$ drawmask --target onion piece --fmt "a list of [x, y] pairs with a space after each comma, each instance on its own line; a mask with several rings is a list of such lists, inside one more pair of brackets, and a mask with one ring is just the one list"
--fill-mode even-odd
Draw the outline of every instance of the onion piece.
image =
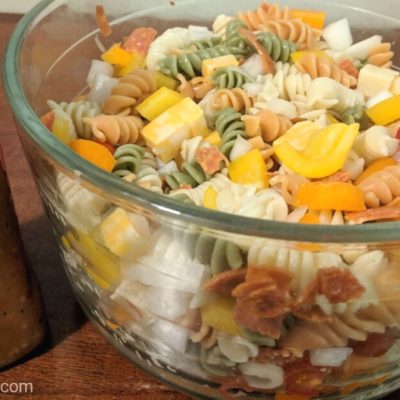
[[310, 352], [310, 360], [311, 364], [315, 366], [326, 367], [340, 367], [344, 362], [352, 353], [353, 349], [349, 347], [333, 347], [331, 348], [327, 348], [312, 350]]
[[217, 340], [218, 341], [218, 345], [222, 353], [229, 359], [237, 363], [242, 363], [247, 362], [250, 357], [256, 357], [258, 354], [258, 347], [247, 340], [241, 337], [229, 337], [219, 336]]
[[163, 165], [158, 171], [159, 175], [162, 176], [169, 175], [173, 172], [178, 171], [178, 168], [176, 162], [173, 160]]
[[243, 85], [243, 90], [249, 95], [247, 96], [253, 97], [257, 96], [263, 89], [264, 85], [262, 83], [258, 83], [248, 82]]
[[89, 70], [86, 81], [89, 86], [92, 86], [94, 82], [95, 78], [97, 74], [102, 74], [107, 76], [111, 78], [113, 75], [113, 69], [112, 65], [106, 62], [98, 60], [92, 60], [90, 69]]
[[236, 140], [232, 149], [230, 153], [230, 157], [231, 161], [232, 161], [238, 158], [247, 153], [251, 150], [253, 149], [253, 147], [249, 142], [239, 135]]
[[354, 44], [345, 51], [345, 53], [348, 57], [355, 58], [362, 60], [363, 60], [367, 59], [372, 48], [378, 45], [382, 42], [382, 36], [376, 35], [374, 35], [374, 36]]
[[368, 99], [368, 100], [365, 105], [367, 107], [365, 108], [370, 108], [379, 103], [383, 101], [392, 97], [393, 97], [393, 94], [388, 91], [382, 91], [380, 92]]
[[255, 78], [260, 75], [263, 75], [263, 71], [264, 71], [262, 60], [259, 54], [254, 54], [245, 61], [240, 67], [245, 72], [252, 77]]
[[265, 108], [277, 114], [283, 115], [289, 118], [290, 119], [296, 118], [297, 116], [297, 111], [296, 107], [293, 103], [286, 100], [280, 99], [272, 99], [266, 103]]
[[348, 20], [347, 18], [344, 18], [331, 24], [324, 28], [323, 32], [323, 36], [326, 41], [331, 49], [337, 51], [343, 51], [347, 49], [352, 45], [353, 39]]
[[88, 100], [97, 102], [102, 105], [106, 99], [110, 96], [112, 88], [118, 83], [118, 79], [114, 78], [111, 78], [103, 73], [99, 73], [94, 76], [92, 85], [90, 93], [88, 95]]

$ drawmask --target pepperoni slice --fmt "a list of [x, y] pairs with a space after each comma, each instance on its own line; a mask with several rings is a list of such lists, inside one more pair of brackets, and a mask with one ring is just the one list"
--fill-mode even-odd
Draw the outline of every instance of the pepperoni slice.
[[221, 169], [221, 162], [223, 161], [227, 162], [225, 155], [221, 153], [221, 151], [217, 147], [213, 146], [211, 147], [197, 148], [195, 156], [196, 160], [200, 165], [204, 172], [209, 174], [213, 174]]
[[338, 62], [338, 65], [339, 67], [350, 75], [358, 79], [359, 75], [359, 72], [352, 61], [348, 59], [344, 59], [344, 60]]
[[146, 27], [141, 27], [133, 30], [129, 36], [125, 40], [123, 44], [124, 49], [131, 52], [136, 51], [144, 55], [147, 54], [148, 50], [150, 46], [157, 34], [157, 31], [152, 28]]
[[204, 287], [206, 289], [218, 293], [230, 295], [233, 289], [237, 286], [244, 281], [246, 274], [246, 270], [244, 267], [243, 269], [226, 271], [219, 274], [214, 277], [207, 282]]

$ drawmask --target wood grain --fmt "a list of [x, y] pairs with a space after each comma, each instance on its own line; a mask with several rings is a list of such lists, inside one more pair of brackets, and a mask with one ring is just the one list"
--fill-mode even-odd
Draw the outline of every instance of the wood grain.
[[[123, 357], [106, 341], [86, 319], [73, 297], [59, 259], [53, 237], [19, 141], [11, 113], [0, 86], [0, 143], [4, 147], [7, 169], [10, 179], [19, 221], [28, 257], [42, 287], [49, 326], [49, 335], [44, 344], [32, 355], [0, 373], [0, 382], [32, 382], [34, 390], [33, 395], [0, 396], [7, 399], [76, 400], [85, 399], [108, 400], [120, 399], [141, 400], [184, 400], [189, 398], [176, 392], [139, 370]], [[3, 53], [5, 42], [19, 17], [0, 14], [0, 54]], [[385, 400], [399, 400], [400, 391], [385, 398]]]

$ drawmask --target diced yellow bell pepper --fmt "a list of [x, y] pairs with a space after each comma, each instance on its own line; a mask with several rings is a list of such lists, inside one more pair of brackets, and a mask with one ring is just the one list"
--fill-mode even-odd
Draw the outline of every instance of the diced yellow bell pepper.
[[204, 141], [206, 141], [211, 144], [217, 146], [219, 146], [221, 142], [221, 138], [219, 133], [218, 131], [214, 131], [204, 138]]
[[307, 24], [312, 27], [316, 29], [321, 29], [323, 28], [325, 23], [326, 13], [322, 11], [307, 10], [297, 9], [290, 9], [289, 14], [291, 19], [300, 19]]
[[221, 295], [215, 295], [212, 301], [203, 306], [201, 310], [202, 322], [206, 325], [211, 327], [218, 331], [222, 331], [227, 333], [233, 336], [241, 336], [241, 330], [239, 326], [234, 319], [234, 313], [235, 301], [232, 297]]
[[94, 240], [89, 236], [78, 230], [73, 230], [64, 235], [62, 239], [63, 243], [68, 245], [86, 261], [85, 263], [81, 266], [100, 288], [105, 289], [117, 282], [120, 275], [120, 263], [118, 258], [102, 245]]
[[267, 167], [265, 162], [259, 149], [254, 149], [231, 162], [228, 168], [228, 172], [230, 177], [233, 182], [246, 185], [255, 185], [259, 189], [268, 187], [268, 182]]
[[240, 64], [239, 63], [235, 56], [231, 55], [224, 55], [226, 56], [221, 56], [213, 58], [210, 58], [203, 60], [202, 65], [202, 75], [206, 78], [210, 78], [216, 69], [224, 67], [233, 66], [237, 66]]
[[301, 185], [297, 191], [295, 196], [294, 205], [299, 207], [304, 206], [308, 207], [311, 210], [327, 210], [350, 211], [360, 211], [365, 210], [365, 206], [363, 193], [360, 188], [350, 183], [342, 182], [308, 182]]
[[132, 53], [132, 57], [130, 62], [126, 65], [115, 65], [114, 68], [114, 76], [117, 77], [122, 77], [127, 75], [135, 69], [139, 68], [143, 68], [145, 66], [146, 56], [142, 54], [135, 51], [133, 52]]
[[320, 222], [319, 216], [316, 214], [311, 212], [307, 212], [300, 220], [299, 223], [304, 224], [319, 224]]
[[295, 125], [289, 129], [286, 134], [274, 141], [273, 146], [275, 153], [284, 165], [294, 172], [308, 178], [324, 178], [336, 172], [342, 168], [347, 159], [348, 155], [359, 132], [359, 124], [355, 124], [347, 125], [342, 123], [329, 125], [324, 128], [320, 128], [317, 124], [310, 122], [306, 122]]
[[386, 167], [392, 165], [397, 165], [397, 163], [395, 159], [390, 157], [386, 157], [384, 158], [378, 159], [368, 166], [357, 179], [355, 182], [356, 186], [357, 185], [363, 180], [373, 174], [382, 170]]
[[291, 55], [291, 59], [293, 63], [297, 63], [299, 61], [306, 55], [310, 53], [314, 53], [317, 57], [320, 57], [325, 58], [331, 60], [331, 59], [332, 58], [322, 51], [318, 50], [312, 51], [314, 50], [309, 50], [311, 51], [297, 51], [292, 53]]
[[396, 95], [379, 103], [372, 107], [367, 109], [366, 112], [367, 116], [376, 124], [385, 126], [399, 119], [400, 119], [400, 95]]
[[166, 87], [162, 87], [148, 97], [141, 103], [135, 109], [147, 120], [151, 121], [167, 110], [181, 101], [184, 97], [179, 93]]
[[165, 87], [172, 90], [176, 90], [178, 86], [178, 82], [174, 79], [161, 73], [157, 71], [153, 75], [153, 77], [156, 83], [157, 87], [158, 88]]
[[209, 186], [205, 191], [203, 195], [203, 206], [206, 208], [217, 210], [217, 193], [215, 189], [211, 186]]
[[330, 113], [327, 113], [326, 116], [327, 119], [330, 125], [331, 124], [339, 123], [340, 121], [334, 117], [334, 115]]
[[134, 225], [127, 212], [121, 208], [116, 208], [103, 220], [97, 229], [98, 229], [101, 235], [101, 238], [106, 247], [113, 253], [119, 257], [124, 257], [132, 259], [142, 254], [146, 248], [146, 238], [137, 229]]
[[134, 54], [122, 48], [120, 43], [115, 43], [101, 55], [101, 59], [106, 62], [113, 65], [125, 66], [129, 65], [134, 57]]

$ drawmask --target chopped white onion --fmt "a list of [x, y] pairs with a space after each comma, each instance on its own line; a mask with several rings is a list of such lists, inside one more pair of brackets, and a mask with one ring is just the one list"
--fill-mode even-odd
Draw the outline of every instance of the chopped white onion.
[[247, 340], [238, 336], [234, 337], [229, 337], [219, 336], [217, 340], [218, 340], [218, 345], [222, 353], [229, 359], [237, 363], [242, 363], [247, 362], [249, 358], [258, 356], [258, 347]]
[[230, 158], [232, 161], [238, 158], [252, 150], [253, 146], [246, 140], [241, 136], [238, 136], [230, 153]]
[[114, 78], [110, 78], [110, 77], [102, 73], [97, 73], [94, 77], [93, 82], [90, 93], [88, 95], [88, 101], [95, 101], [100, 104], [103, 104], [104, 102], [109, 96], [113, 87], [118, 83], [118, 79]]
[[103, 61], [97, 60], [92, 60], [90, 69], [89, 70], [86, 81], [89, 86], [91, 87], [94, 83], [97, 74], [102, 74], [107, 76], [111, 78], [113, 74], [113, 69], [112, 65]]
[[159, 175], [163, 176], [168, 175], [175, 171], [178, 171], [178, 168], [176, 162], [173, 160], [163, 165], [158, 171]]
[[190, 25], [189, 24], [188, 31], [189, 37], [191, 41], [196, 41], [207, 40], [212, 38], [213, 34], [208, 28], [204, 26]]
[[379, 103], [391, 97], [393, 97], [393, 95], [391, 92], [387, 91], [383, 91], [381, 92], [380, 92], [374, 96], [368, 99], [368, 100], [365, 105], [367, 107], [365, 108], [370, 108]]
[[261, 83], [254, 83], [248, 82], [250, 83], [245, 83], [243, 86], [243, 88], [247, 94], [251, 97], [254, 97], [260, 93], [263, 89], [264, 85]]
[[257, 54], [254, 54], [254, 55], [250, 57], [242, 64], [240, 68], [253, 78], [255, 78], [260, 75], [263, 75], [264, 73], [263, 65], [261, 57]]
[[344, 18], [325, 27], [323, 31], [323, 36], [326, 41], [331, 49], [337, 51], [342, 51], [347, 49], [351, 46], [353, 41], [349, 23], [347, 18]]
[[153, 334], [169, 347], [177, 352], [182, 353], [186, 350], [189, 334], [188, 329], [181, 326], [165, 320], [161, 319], [157, 319], [151, 326], [151, 330]]
[[328, 367], [340, 367], [344, 362], [352, 353], [353, 349], [349, 347], [334, 347], [330, 348], [317, 349], [310, 351], [310, 360], [311, 364], [315, 366]]
[[367, 58], [371, 49], [376, 46], [380, 44], [382, 41], [382, 37], [378, 35], [376, 35], [369, 38], [354, 44], [345, 51], [345, 53], [348, 57], [355, 58], [362, 60], [368, 59]]
[[284, 380], [284, 373], [283, 369], [279, 366], [272, 364], [264, 364], [252, 362], [248, 362], [243, 364], [240, 364], [238, 368], [240, 369], [249, 385], [255, 388], [264, 389], [273, 389], [279, 387], [283, 384]]

